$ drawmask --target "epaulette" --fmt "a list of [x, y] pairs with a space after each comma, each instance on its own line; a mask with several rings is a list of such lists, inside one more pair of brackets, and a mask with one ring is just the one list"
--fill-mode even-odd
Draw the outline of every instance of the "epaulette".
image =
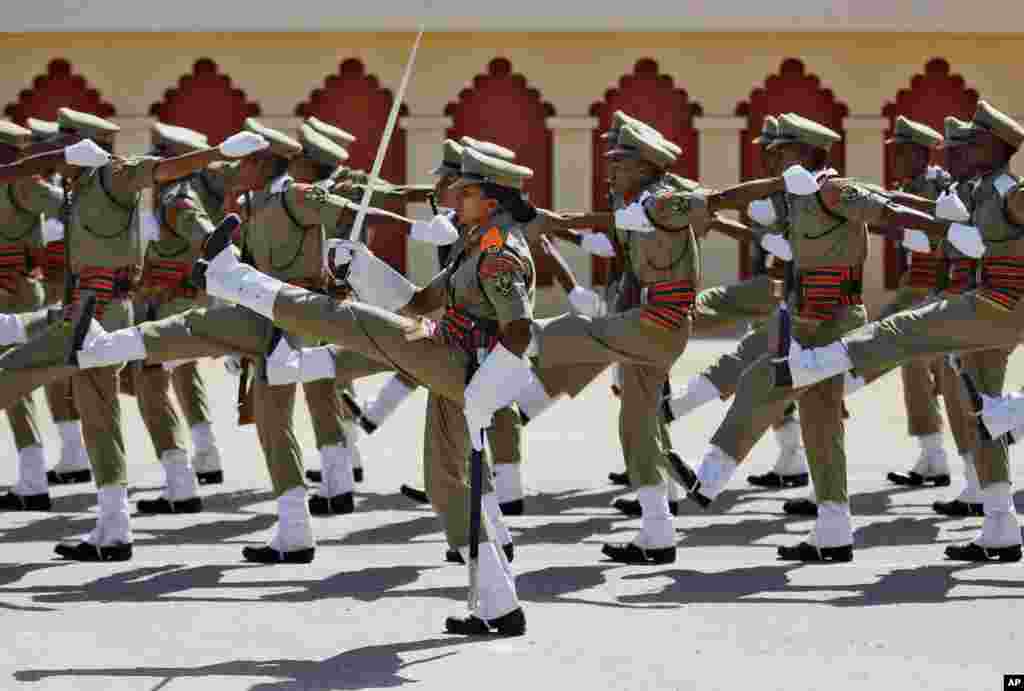
[[505, 243], [505, 237], [501, 230], [496, 225], [484, 233], [480, 241], [480, 248], [481, 252], [495, 251], [501, 249]]

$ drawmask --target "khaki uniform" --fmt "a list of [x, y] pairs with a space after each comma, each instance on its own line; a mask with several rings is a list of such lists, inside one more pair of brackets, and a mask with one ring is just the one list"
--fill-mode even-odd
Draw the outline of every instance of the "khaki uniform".
[[[1005, 216], [1004, 197], [1019, 184], [1020, 179], [1004, 170], [997, 170], [970, 183], [968, 208], [971, 215], [971, 224], [979, 229], [987, 246], [986, 254], [981, 258], [981, 279], [977, 290], [873, 323], [843, 337], [843, 341], [857, 370], [872, 371], [917, 357], [955, 352], [973, 353], [994, 349], [1011, 350], [1019, 342], [1023, 325], [1016, 275], [1024, 263], [1024, 228], [1015, 225]], [[1005, 441], [981, 442], [975, 461], [982, 488], [992, 482], [1009, 482], [1009, 466]], [[976, 384], [981, 392], [993, 396], [1000, 395], [1005, 372], [1005, 356], [997, 352], [987, 356], [972, 355]], [[985, 360], [996, 363], [996, 370], [988, 371]]]
[[[940, 372], [940, 368], [948, 366], [940, 358], [929, 360], [918, 359], [905, 363], [901, 368], [901, 373], [908, 426], [908, 435], [915, 437], [937, 434], [942, 431], [942, 422], [936, 392], [940, 390], [945, 377]], [[895, 298], [880, 311], [881, 319], [917, 306], [931, 294], [941, 291], [945, 286], [947, 270], [943, 249], [939, 246], [931, 254], [913, 253], [909, 255], [910, 267], [903, 277]], [[934, 200], [951, 184], [951, 178], [942, 170], [936, 174], [920, 174], [902, 190], [915, 195]]]
[[[65, 239], [61, 239], [45, 245], [44, 271], [45, 305], [61, 305], [64, 298], [65, 264]], [[54, 423], [81, 421], [73, 400], [70, 378], [63, 378], [45, 388], [45, 393]]]
[[[339, 223], [339, 212], [345, 208], [326, 203], [328, 194], [312, 186], [291, 183], [282, 193], [255, 199], [244, 240], [257, 268], [278, 279], [323, 293], [326, 283], [324, 264], [325, 226], [334, 229]], [[270, 386], [262, 376], [253, 381], [254, 406], [257, 429], [277, 494], [303, 485], [302, 454], [294, 435], [293, 416], [297, 385]], [[342, 424], [344, 408], [336, 382], [321, 380], [302, 384], [318, 448], [347, 444]], [[290, 333], [286, 336], [293, 347], [316, 345], [316, 339], [300, 333]]]
[[[41, 180], [29, 180], [0, 187], [0, 310], [6, 313], [30, 312], [42, 308], [45, 298], [44, 284], [39, 280], [41, 251], [43, 244], [41, 225], [45, 216], [55, 217], [59, 214], [63, 201], [63, 190]], [[35, 402], [29, 394], [7, 409], [7, 413], [17, 449], [41, 445]]]
[[[831, 182], [841, 190], [835, 209], [826, 209], [818, 194], [799, 196], [787, 194], [789, 233], [796, 279], [795, 292], [788, 298], [793, 321], [793, 338], [805, 348], [832, 342], [839, 335], [866, 322], [866, 312], [861, 302], [861, 270], [867, 255], [867, 224], [878, 223], [888, 199], [853, 180], [836, 179]], [[836, 377], [799, 390], [773, 388], [774, 339], [768, 338], [761, 356], [741, 378], [734, 403], [710, 442], [738, 462], [742, 462], [769, 425], [778, 418], [790, 401], [798, 401], [803, 437], [818, 502], [848, 503], [842, 405], [844, 386], [843, 377]]]
[[[656, 228], [647, 234], [616, 229], [618, 244], [625, 249], [626, 267], [620, 311], [595, 320], [573, 314], [540, 321], [540, 349], [537, 367], [547, 390], [544, 372], [568, 365], [606, 366], [619, 361], [623, 377], [619, 430], [628, 474], [633, 487], [661, 485], [665, 451], [659, 409], [664, 383], [671, 367], [684, 350], [692, 329], [691, 311], [700, 279], [700, 255], [696, 235], [690, 226], [685, 199], [678, 193], [698, 190], [697, 184], [667, 175], [650, 184], [644, 192], [650, 195], [644, 205]], [[622, 208], [633, 200], [616, 199], [616, 208]]]
[[[147, 299], [143, 308], [148, 313], [140, 316], [149, 319], [160, 319], [191, 309], [199, 295], [190, 279], [193, 264], [200, 254], [204, 241], [214, 226], [191, 182], [187, 180], [174, 183], [160, 190], [155, 214], [161, 230], [161, 239], [148, 243], [143, 274], [143, 289]], [[187, 450], [185, 431], [169, 396], [172, 382], [182, 408], [188, 417], [190, 425], [209, 421], [205, 393], [194, 363], [183, 364], [170, 373], [160, 365], [137, 362], [129, 365], [133, 370], [138, 405], [158, 458], [171, 449]]]
[[[703, 290], [698, 296], [695, 326], [697, 333], [713, 333], [715, 329], [727, 328], [745, 320], [751, 320], [754, 326], [740, 341], [736, 350], [724, 354], [701, 373], [720, 392], [723, 399], [732, 396], [744, 370], [773, 347], [777, 339], [775, 314], [779, 303], [778, 292], [781, 287], [778, 280], [764, 274], [734, 285]], [[781, 193], [770, 197], [778, 221], [770, 228], [754, 225], [751, 230], [756, 241], [764, 232], [776, 232], [788, 238], [788, 210], [785, 195]]]
[[442, 518], [450, 546], [457, 548], [468, 544], [469, 507], [467, 463], [470, 446], [463, 409], [463, 394], [478, 356], [477, 349], [488, 350], [495, 344], [499, 328], [512, 321], [532, 318], [535, 273], [532, 258], [520, 225], [504, 212], [493, 218], [486, 228], [476, 228], [459, 241], [463, 245], [453, 253], [457, 258], [437, 275], [425, 290], [449, 306], [432, 337], [411, 341], [404, 334], [410, 320], [358, 302], [342, 302], [299, 288], [287, 286], [279, 292], [275, 306], [275, 322], [290, 332], [307, 333], [340, 346], [334, 350], [337, 375], [347, 380], [385, 371], [396, 371], [430, 390], [424, 464], [427, 479], [426, 490], [436, 511]]
[[[141, 252], [137, 208], [141, 190], [153, 184], [155, 168], [161, 159], [154, 157], [133, 157], [83, 173], [76, 185], [71, 216], [71, 227], [66, 231], [72, 260], [71, 270], [78, 276], [71, 308], [77, 308], [81, 294], [89, 292], [96, 296], [96, 318], [107, 331], [132, 326], [131, 290], [140, 272]], [[75, 404], [82, 416], [82, 431], [98, 487], [126, 483], [125, 452], [118, 396], [117, 366], [72, 372], [72, 388]], [[51, 328], [31, 343], [11, 351], [0, 360], [0, 369], [33, 368], [37, 371], [7, 373], [13, 390], [53, 382], [67, 374], [68, 368], [62, 367], [70, 337], [70, 323], [64, 323]]]

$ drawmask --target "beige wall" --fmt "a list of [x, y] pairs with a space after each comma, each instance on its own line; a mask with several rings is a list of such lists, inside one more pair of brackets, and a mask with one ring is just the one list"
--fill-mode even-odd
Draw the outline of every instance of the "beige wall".
[[[409, 181], [422, 179], [423, 163], [436, 157], [437, 143], [446, 124], [442, 111], [496, 57], [505, 57], [554, 108], [556, 116], [549, 121], [555, 141], [555, 206], [584, 209], [590, 202], [590, 107], [642, 58], [652, 58], [705, 112], [696, 124], [701, 133], [700, 170], [703, 181], [718, 185], [735, 181], [739, 175], [738, 131], [744, 124], [732, 115], [736, 107], [789, 57], [799, 58], [848, 108], [847, 172], [878, 181], [882, 175], [882, 108], [934, 57], [944, 57], [971, 87], [1009, 113], [1024, 114], [1024, 89], [1020, 88], [1017, 57], [1024, 53], [1024, 35], [891, 34], [557, 33], [452, 33], [426, 35], [406, 99]], [[413, 37], [403, 33], [231, 34], [198, 33], [105, 34], [5, 34], [0, 45], [0, 63], [6, 66], [0, 86], [1, 103], [12, 103], [53, 58], [63, 57], [116, 107], [120, 120], [136, 133], [125, 140], [142, 145], [148, 110], [200, 57], [211, 57], [251, 101], [259, 102], [268, 124], [291, 125], [294, 108], [347, 58], [359, 58], [384, 86], [396, 87]], [[735, 246], [729, 240], [713, 239], [706, 248], [708, 283], [732, 281], [736, 270]], [[868, 296], [877, 303], [881, 292], [881, 244], [876, 242]], [[428, 250], [411, 247], [410, 268], [418, 279], [433, 267]], [[572, 262], [587, 278], [590, 264], [576, 252]]]
[[1015, 0], [985, 0], [983, 12], [975, 5], [956, 0], [829, 2], [801, 0], [775, 0], [759, 3], [748, 0], [645, 0], [641, 6], [626, 6], [616, 0], [519, 0], [509, 3], [468, 0], [378, 0], [368, 3], [340, 3], [335, 0], [293, 0], [288, 3], [238, 3], [203, 0], [133, 0], [129, 2], [59, 2], [52, 0], [14, 2], [5, 7], [4, 24], [12, 31], [193, 31], [199, 28], [205, 31], [412, 31], [424, 23], [430, 31], [605, 31], [612, 27], [620, 31], [877, 31], [894, 32], [959, 31], [1002, 33], [1024, 21], [1024, 8]]

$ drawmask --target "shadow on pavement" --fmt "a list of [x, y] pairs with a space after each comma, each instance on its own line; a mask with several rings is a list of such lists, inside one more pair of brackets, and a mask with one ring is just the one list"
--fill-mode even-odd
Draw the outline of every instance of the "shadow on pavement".
[[[880, 575], [874, 583], [846, 585], [834, 582], [824, 585], [794, 585], [789, 582], [789, 574], [796, 569], [809, 568], [801, 564], [770, 565], [746, 567], [711, 573], [676, 569], [624, 576], [622, 580], [633, 581], [654, 578], [668, 578], [674, 582], [659, 592], [619, 597], [620, 602], [640, 604], [702, 604], [722, 602], [735, 603], [817, 604], [838, 607], [859, 607], [902, 604], [919, 604], [982, 600], [1024, 600], [1024, 582], [1006, 580], [984, 579], [959, 580], [954, 577], [965, 570], [977, 568], [978, 564], [959, 564], [948, 563], [894, 570]], [[957, 585], [1006, 588], [1013, 590], [1013, 594], [998, 594], [982, 596], [952, 596], [949, 591]], [[856, 595], [837, 595], [829, 599], [821, 597], [793, 597], [802, 593], [823, 595], [838, 591], [857, 591]], [[824, 565], [816, 568], [843, 568]]]
[[[312, 689], [335, 691], [374, 688], [392, 688], [419, 681], [405, 675], [406, 671], [415, 666], [456, 655], [459, 647], [476, 643], [485, 643], [488, 639], [438, 637], [421, 641], [367, 646], [350, 650], [322, 660], [238, 660], [195, 667], [80, 668], [18, 671], [13, 675], [18, 682], [35, 682], [58, 677], [84, 678], [93, 677], [110, 677], [115, 678], [146, 677], [163, 680], [156, 688], [161, 688], [174, 680], [216, 677], [271, 677], [276, 681], [253, 684], [250, 691], [306, 691]], [[413, 653], [438, 651], [421, 659], [405, 660], [403, 656]]]

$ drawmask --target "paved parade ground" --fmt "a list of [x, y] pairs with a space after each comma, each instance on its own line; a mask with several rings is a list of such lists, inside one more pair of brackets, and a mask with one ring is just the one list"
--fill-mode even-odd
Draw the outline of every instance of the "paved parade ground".
[[[969, 565], [943, 561], [945, 543], [970, 540], [982, 519], [948, 520], [931, 513], [930, 502], [959, 492], [961, 466], [949, 435], [953, 488], [909, 490], [886, 486], [885, 471], [910, 468], [918, 449], [906, 435], [900, 379], [893, 375], [851, 398], [847, 438], [857, 550], [852, 565], [798, 565], [775, 561], [775, 546], [797, 542], [813, 522], [785, 518], [781, 501], [805, 490], [753, 491], [745, 488], [746, 468], [764, 472], [774, 459], [775, 442], [766, 437], [710, 514], [688, 507], [676, 523], [680, 547], [675, 565], [626, 567], [601, 562], [600, 543], [608, 538], [629, 540], [640, 521], [622, 519], [609, 505], [622, 491], [607, 484], [606, 473], [622, 468], [616, 418], [619, 405], [608, 394], [608, 376], [529, 426], [526, 435], [527, 516], [508, 519], [516, 539], [515, 573], [528, 620], [528, 635], [511, 639], [466, 639], [443, 634], [443, 617], [465, 611], [466, 568], [443, 563], [445, 542], [434, 514], [397, 494], [402, 481], [420, 485], [424, 392], [417, 392], [376, 435], [362, 441], [368, 479], [360, 488], [355, 515], [314, 520], [320, 543], [312, 565], [260, 566], [241, 562], [241, 546], [263, 540], [274, 523], [274, 504], [254, 428], [234, 427], [235, 381], [217, 361], [204, 363], [227, 479], [223, 486], [202, 489], [206, 511], [199, 515], [135, 518], [135, 559], [121, 564], [62, 563], [51, 554], [55, 542], [91, 530], [96, 496], [91, 484], [54, 488], [54, 513], [0, 514], [0, 689], [182, 690], [195, 689], [454, 689], [736, 689], [1002, 689], [1004, 673], [1024, 672], [1024, 565]], [[131, 500], [157, 496], [163, 476], [132, 400], [125, 398]], [[673, 443], [684, 457], [695, 463], [726, 408], [715, 403], [672, 428]], [[673, 374], [676, 385], [732, 344], [728, 341], [695, 341]], [[0, 470], [0, 485], [14, 482], [13, 442], [5, 420], [0, 438], [8, 460]], [[308, 465], [319, 465], [301, 400], [298, 430]], [[55, 430], [47, 418], [45, 429], [51, 464], [60, 448]], [[372, 397], [384, 379], [377, 377], [356, 384], [360, 397]], [[1024, 383], [1024, 361], [1012, 360], [1008, 386]]]

